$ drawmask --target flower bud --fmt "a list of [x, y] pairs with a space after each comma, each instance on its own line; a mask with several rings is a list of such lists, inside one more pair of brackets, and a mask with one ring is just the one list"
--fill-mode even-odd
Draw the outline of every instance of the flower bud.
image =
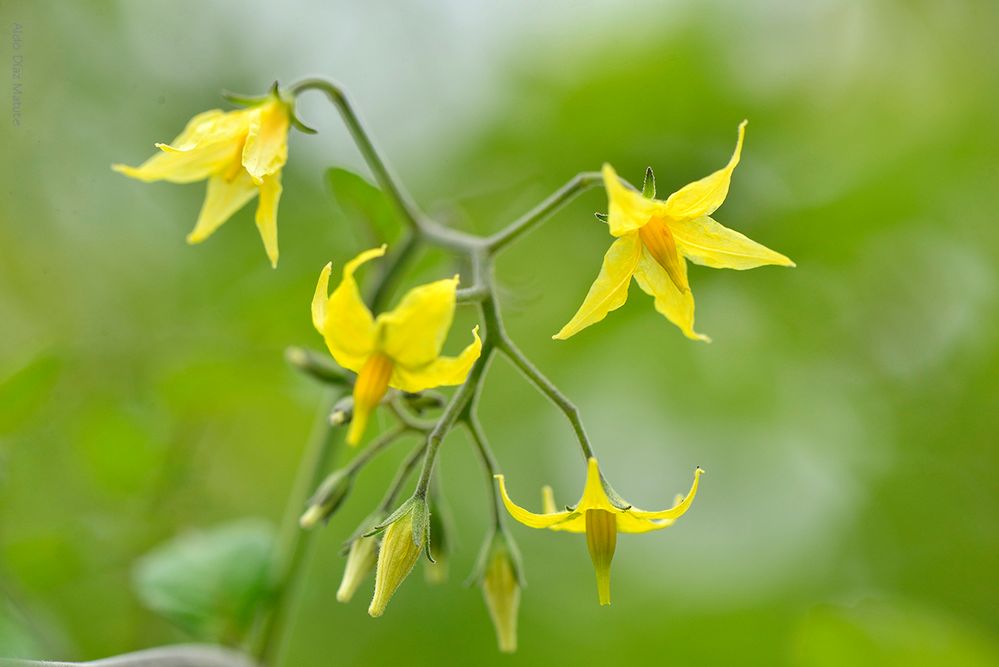
[[381, 616], [396, 590], [410, 573], [427, 543], [429, 530], [429, 511], [425, 498], [419, 498], [414, 496], [400, 507], [381, 527], [384, 531], [377, 562], [375, 590], [368, 612], [373, 618]]
[[312, 350], [294, 346], [285, 349], [285, 357], [288, 363], [304, 373], [315, 379], [325, 383], [341, 386], [349, 385], [350, 380], [346, 372], [334, 363], [328, 355], [321, 354]]
[[304, 530], [314, 527], [319, 521], [326, 520], [337, 510], [346, 498], [350, 491], [353, 483], [353, 476], [341, 470], [334, 472], [327, 477], [310, 500], [308, 508], [301, 517], [299, 523]]
[[523, 587], [522, 570], [518, 553], [514, 544], [502, 530], [495, 533], [488, 539], [480, 556], [478, 576], [484, 599], [494, 626], [500, 651], [507, 653], [515, 653], [517, 646], [517, 624], [521, 590]]
[[377, 561], [378, 541], [378, 536], [361, 536], [353, 541], [350, 545], [344, 572], [341, 582], [336, 594], [336, 599], [340, 602], [345, 603], [350, 601], [357, 589], [375, 567]]
[[350, 395], [338, 401], [334, 406], [328, 418], [329, 422], [332, 426], [340, 426], [351, 421], [353, 414], [353, 399]]

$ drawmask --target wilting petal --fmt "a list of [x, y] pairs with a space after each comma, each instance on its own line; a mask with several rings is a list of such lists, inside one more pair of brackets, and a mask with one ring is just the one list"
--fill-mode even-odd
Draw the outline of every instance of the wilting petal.
[[[681, 329], [688, 338], [708, 342], [710, 338], [694, 332], [694, 301], [691, 291], [681, 292], [664, 270], [648, 253], [643, 251], [635, 273], [635, 278], [642, 290], [655, 298], [655, 309]], [[678, 264], [682, 269], [684, 281], [686, 281], [686, 264], [682, 261]]]
[[452, 322], [455, 308], [455, 291], [459, 280], [457, 276], [450, 279], [440, 280], [411, 289], [394, 310], [378, 315], [378, 321], [383, 327], [382, 349], [400, 364], [408, 368], [417, 368], [427, 365], [437, 357], [446, 338]]
[[708, 216], [703, 216], [698, 218], [681, 221], [671, 221], [669, 225], [678, 247], [682, 254], [695, 263], [715, 268], [726, 268], [742, 270], [765, 265], [795, 266], [794, 262], [785, 256], [757, 243], [740, 233], [725, 227]]
[[278, 260], [277, 211], [282, 189], [280, 171], [264, 178], [259, 188], [260, 196], [255, 221], [267, 254], [272, 266], [276, 268]]
[[585, 328], [604, 319], [609, 312], [622, 306], [626, 301], [631, 279], [642, 255], [642, 246], [637, 231], [625, 235], [614, 241], [605, 255], [601, 269], [579, 309], [570, 321], [552, 338], [564, 340]]
[[246, 172], [240, 169], [234, 178], [228, 178], [222, 174], [214, 174], [208, 181], [206, 196], [195, 227], [187, 237], [188, 243], [199, 243], [209, 236], [257, 194], [258, 190]]
[[686, 496], [671, 508], [659, 511], [645, 511], [635, 508], [630, 509], [627, 513], [638, 519], [647, 520], [676, 519], [683, 515], [690, 507], [696, 495], [699, 479], [703, 472], [701, 468], [695, 469], [694, 479], [692, 485]]
[[161, 151], [136, 168], [119, 164], [112, 165], [112, 169], [132, 178], [148, 182], [162, 180], [177, 183], [187, 183], [204, 179], [224, 169], [235, 160], [239, 154], [246, 129], [245, 117], [241, 111], [225, 113], [219, 110], [211, 110], [195, 116], [181, 133], [169, 144], [155, 144]]
[[345, 265], [341, 282], [326, 301], [325, 308], [317, 305], [321, 293], [326, 291], [329, 273], [325, 268], [321, 275], [313, 303], [313, 319], [317, 329], [322, 333], [332, 355], [340, 365], [358, 373], [374, 349], [376, 342], [376, 328], [371, 314], [361, 297], [354, 275], [357, 268], [370, 260], [384, 255], [386, 247], [382, 246], [361, 253]]
[[609, 201], [608, 216], [609, 231], [614, 237], [619, 237], [637, 229], [645, 224], [654, 213], [660, 208], [662, 203], [643, 197], [641, 193], [630, 188], [619, 178], [611, 165], [605, 163], [602, 170], [603, 178]]
[[439, 357], [427, 364], [417, 367], [410, 367], [397, 362], [389, 384], [393, 387], [408, 392], [415, 392], [439, 386], [449, 386], [462, 384], [480, 355], [482, 346], [477, 325], [473, 330], [474, 340], [456, 357]]
[[242, 164], [257, 184], [267, 176], [273, 174], [282, 168], [287, 161], [288, 145], [289, 117], [287, 106], [276, 97], [249, 110], [249, 120], [245, 144], [242, 153]]
[[494, 475], [499, 485], [501, 497], [506, 508], [512, 517], [519, 522], [529, 527], [536, 528], [549, 528], [571, 517], [575, 517], [577, 513], [565, 511], [548, 514], [537, 514], [523, 508], [512, 501], [507, 493], [504, 475]]
[[706, 177], [685, 186], [668, 197], [665, 203], [665, 211], [669, 217], [675, 220], [689, 219], [709, 215], [719, 208], [726, 198], [729, 188], [732, 173], [739, 162], [744, 139], [745, 127], [748, 122], [744, 121], [739, 125], [737, 144], [732, 156], [726, 166]]

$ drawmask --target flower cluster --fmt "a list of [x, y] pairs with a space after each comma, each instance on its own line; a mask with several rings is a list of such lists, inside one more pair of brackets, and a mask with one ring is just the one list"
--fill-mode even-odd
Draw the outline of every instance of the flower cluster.
[[[416, 444], [378, 506], [346, 543], [347, 563], [336, 599], [347, 603], [374, 569], [375, 581], [369, 614], [380, 616], [423, 552], [437, 564], [428, 568], [429, 580], [444, 579], [449, 540], [434, 477], [434, 462], [440, 444], [454, 426], [465, 426], [489, 474], [493, 519], [475, 572], [503, 652], [516, 649], [517, 614], [524, 577], [519, 554], [501, 514], [502, 506], [514, 520], [532, 528], [584, 534], [596, 575], [599, 603], [610, 604], [610, 572], [618, 533], [646, 533], [668, 528], [692, 507], [702, 470], [697, 467], [689, 492], [676, 496], [672, 507], [657, 511], [643, 511], [620, 498], [603, 475], [575, 407], [522, 353], [504, 329], [492, 277], [492, 258], [511, 241], [546, 218], [555, 208], [588, 187], [602, 182], [609, 200], [607, 214], [598, 214], [613, 239], [597, 276], [574, 316], [553, 338], [565, 341], [626, 303], [632, 277], [653, 300], [655, 309], [691, 340], [709, 340], [694, 329], [694, 303], [686, 261], [713, 268], [747, 269], [766, 265], [795, 266], [791, 260], [722, 225], [711, 217], [724, 201], [742, 152], [746, 122], [739, 125], [736, 147], [726, 166], [659, 201], [651, 168], [640, 190], [630, 185], [606, 164], [600, 174], [582, 174], [536, 209], [491, 237], [477, 237], [443, 228], [423, 215], [389, 174], [341, 90], [329, 82], [309, 80], [255, 99], [243, 99], [245, 108], [227, 112], [213, 110], [197, 115], [171, 144], [156, 144], [160, 152], [138, 167], [115, 165], [114, 169], [139, 180], [184, 183], [207, 179], [207, 195], [188, 242], [202, 242], [252, 198], [259, 195], [256, 223], [272, 266], [277, 264], [277, 209], [291, 126], [304, 128], [294, 115], [295, 97], [309, 89], [324, 92], [339, 109], [373, 173], [409, 228], [409, 235], [375, 285], [375, 299], [365, 302], [355, 274], [366, 264], [387, 254], [386, 245], [362, 251], [343, 265], [337, 287], [329, 292], [333, 263], [322, 268], [311, 304], [312, 323], [323, 339], [332, 359], [296, 349], [288, 358], [312, 375], [344, 389], [330, 416], [330, 430], [345, 426], [347, 444], [360, 445], [376, 410], [384, 410], [397, 425], [376, 435], [349, 462], [322, 479], [323, 469], [310, 470], [319, 486], [299, 520], [304, 529], [328, 520], [347, 497], [358, 471], [392, 443], [416, 435]], [[533, 513], [512, 501], [477, 416], [478, 395], [492, 355], [505, 354], [569, 419], [585, 459], [585, 483], [579, 502], [558, 510], [551, 487], [542, 489], [542, 513]], [[422, 243], [455, 252], [472, 267], [472, 284], [460, 291], [458, 275], [410, 288], [393, 309], [384, 309], [384, 298], [412, 249]], [[480, 324], [471, 330], [472, 340], [455, 356], [441, 355], [459, 303], [477, 306]], [[412, 496], [399, 504], [398, 495], [418, 468], [420, 472]], [[448, 399], [434, 389], [458, 386]], [[281, 583], [287, 585], [293, 572], [285, 572]], [[265, 618], [279, 616], [264, 609]]]

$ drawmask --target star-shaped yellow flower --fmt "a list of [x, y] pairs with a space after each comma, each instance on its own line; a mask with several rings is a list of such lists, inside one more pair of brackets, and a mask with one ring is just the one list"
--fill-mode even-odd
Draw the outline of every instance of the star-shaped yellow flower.
[[341, 282], [330, 295], [328, 288], [332, 265], [328, 263], [321, 272], [312, 304], [312, 317], [315, 328], [322, 334], [333, 357], [341, 366], [357, 373], [353, 394], [353, 415], [347, 437], [348, 444], [356, 444], [362, 436], [370, 414], [390, 387], [407, 392], [415, 392], [438, 386], [458, 385], [464, 381], [482, 351], [477, 326], [472, 331], [474, 340], [456, 357], [439, 356], [453, 319], [458, 276], [415, 287], [406, 294], [395, 309], [373, 317], [360, 295], [354, 274], [361, 265], [386, 253], [386, 245], [360, 253], [345, 265]]
[[643, 291], [654, 297], [656, 310], [677, 326], [691, 339], [709, 341], [707, 337], [694, 331], [694, 301], [689, 286], [685, 259], [704, 266], [744, 270], [764, 265], [795, 266], [791, 260], [716, 222], [710, 216], [724, 201], [728, 192], [732, 173], [740, 159], [746, 121], [739, 125], [738, 140], [734, 153], [725, 167], [676, 191], [664, 201], [646, 197], [625, 184], [608, 163], [603, 166], [603, 176], [609, 199], [608, 223], [610, 232], [616, 238], [605, 256], [601, 270], [576, 314], [553, 338], [566, 339], [583, 329], [604, 319], [609, 312], [622, 306], [626, 301], [632, 276]]
[[290, 104], [274, 90], [264, 101], [248, 108], [226, 112], [216, 109], [199, 114], [191, 119], [183, 131], [169, 144], [157, 143], [159, 152], [137, 168], [115, 163], [113, 169], [130, 177], [147, 182], [163, 180], [175, 183], [187, 183], [208, 179], [206, 196], [194, 229], [187, 237], [189, 244], [203, 241], [255, 196], [260, 195], [255, 220], [271, 265], [276, 266], [278, 260], [277, 211], [281, 191], [281, 170], [287, 160], [289, 128], [292, 114]]
[[644, 511], [626, 503], [611, 490], [614, 498], [609, 495], [595, 458], [589, 458], [583, 495], [576, 506], [557, 511], [551, 487], [543, 487], [544, 514], [537, 514], [520, 507], [511, 500], [507, 492], [503, 475], [496, 475], [504, 505], [515, 520], [529, 527], [586, 534], [588, 548], [596, 573], [600, 605], [610, 605], [610, 566], [615, 550], [617, 533], [643, 533], [667, 528], [689, 509], [696, 494], [699, 478], [703, 471], [699, 468], [695, 469], [694, 481], [686, 496], [677, 496], [672, 508], [659, 511]]

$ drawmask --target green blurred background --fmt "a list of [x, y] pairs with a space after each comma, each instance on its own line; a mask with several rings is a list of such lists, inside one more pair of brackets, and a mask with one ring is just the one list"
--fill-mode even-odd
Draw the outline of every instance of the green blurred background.
[[[286, 344], [322, 347], [307, 312], [318, 271], [374, 242], [370, 231], [338, 210], [322, 178], [326, 166], [364, 169], [333, 110], [317, 95], [303, 99], [300, 112], [321, 134], [293, 136], [280, 214], [281, 264], [269, 269], [248, 208], [200, 247], [185, 246], [204, 187], [139, 184], [109, 171], [111, 162], [139, 163], [197, 112], [220, 104], [219, 89], [255, 92], [314, 73], [345, 83], [382, 150], [417, 198], [441, 219], [464, 229], [491, 232], [576, 174], [610, 160], [633, 183], [652, 164], [662, 194], [721, 166], [731, 151], [738, 121], [749, 118], [746, 148], [720, 221], [796, 259], [799, 268], [731, 272], [692, 268], [699, 330], [715, 338], [712, 345], [693, 344], [656, 314], [636, 287], [627, 306], [566, 343], [548, 338], [575, 312], [610, 240], [592, 214], [607, 207], [599, 190], [587, 194], [501, 258], [498, 271], [510, 330], [533, 359], [578, 403], [609, 479], [633, 503], [655, 508], [687, 488], [695, 464], [708, 470], [693, 510], [670, 531], [619, 540], [612, 607], [598, 608], [591, 566], [581, 537], [512, 527], [527, 563], [518, 655], [499, 655], [479, 590], [461, 586], [484, 536], [489, 511], [480, 469], [462, 433], [447, 439], [439, 469], [459, 534], [449, 584], [429, 587], [416, 570], [381, 620], [367, 618], [365, 593], [346, 606], [333, 600], [343, 565], [338, 546], [377, 501], [404, 447], [366, 469], [347, 505], [318, 536], [284, 654], [284, 665], [471, 664], [999, 665], [999, 392], [997, 171], [999, 99], [998, 5], [993, 2], [598, 2], [591, 0], [475, 2], [33, 2], [3, 1], [0, 254], [0, 655], [86, 659], [196, 637], [146, 609], [132, 587], [136, 559], [177, 535], [254, 516], [278, 524], [322, 390], [282, 361]], [[482, 416], [515, 497], [537, 509], [544, 482], [566, 503], [576, 499], [584, 472], [564, 418], [501, 361], [491, 369]], [[10, 119], [14, 23], [22, 25], [23, 87], [20, 126]], [[446, 275], [454, 267], [429, 258], [413, 278]], [[449, 346], [465, 341], [470, 314], [464, 314]]]

